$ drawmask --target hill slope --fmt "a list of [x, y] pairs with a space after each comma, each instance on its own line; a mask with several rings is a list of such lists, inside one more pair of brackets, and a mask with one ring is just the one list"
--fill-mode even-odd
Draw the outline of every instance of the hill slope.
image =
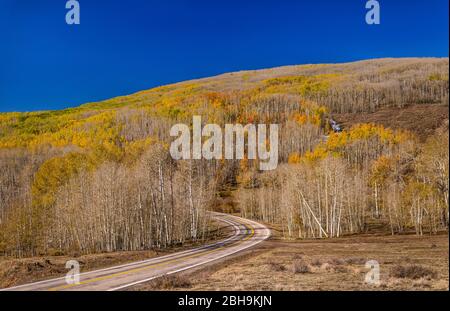
[[[239, 209], [244, 216], [281, 224], [287, 237], [330, 237], [365, 231], [373, 219], [385, 221], [393, 233], [413, 229], [420, 233], [426, 230], [434, 232], [448, 226], [448, 153], [443, 149], [448, 143], [448, 59], [422, 58], [368, 60], [344, 64], [302, 65], [233, 73], [158, 87], [130, 95], [59, 111], [0, 114], [0, 222], [0, 253], [24, 256], [42, 253], [75, 251], [84, 253], [161, 248], [205, 237], [209, 219], [206, 213], [230, 187], [237, 188]], [[226, 123], [280, 123], [279, 169], [262, 174], [253, 161], [174, 161], [167, 152], [171, 124], [182, 122], [191, 124], [193, 115], [201, 115], [203, 122]], [[329, 117], [344, 122], [344, 132], [335, 134], [330, 128]]]

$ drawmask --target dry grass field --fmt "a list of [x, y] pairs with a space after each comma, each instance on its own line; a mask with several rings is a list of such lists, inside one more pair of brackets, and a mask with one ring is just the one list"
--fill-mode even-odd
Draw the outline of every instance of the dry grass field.
[[[362, 291], [371, 290], [449, 290], [449, 278], [448, 262], [449, 254], [449, 242], [447, 233], [435, 236], [401, 235], [397, 236], [365, 235], [328, 240], [284, 241], [276, 239], [270, 240], [248, 253], [188, 274], [168, 277], [133, 288], [133, 290], [276, 290], [290, 291], [303, 290], [310, 291], [327, 290]], [[367, 271], [364, 264], [369, 260], [377, 260], [380, 265], [380, 283], [377, 287], [364, 282]]]

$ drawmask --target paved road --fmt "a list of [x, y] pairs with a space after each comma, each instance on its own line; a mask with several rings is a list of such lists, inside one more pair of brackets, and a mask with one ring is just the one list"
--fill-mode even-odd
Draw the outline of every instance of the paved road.
[[25, 291], [67, 291], [71, 290], [86, 291], [112, 291], [124, 289], [137, 284], [143, 283], [162, 276], [176, 273], [204, 265], [247, 249], [254, 246], [268, 238], [270, 235], [270, 230], [262, 224], [238, 217], [224, 214], [214, 213], [214, 217], [228, 224], [234, 228], [234, 234], [225, 240], [215, 243], [193, 249], [172, 254], [132, 263], [84, 273], [80, 274], [80, 284], [67, 284], [64, 277], [12, 287], [4, 290]]

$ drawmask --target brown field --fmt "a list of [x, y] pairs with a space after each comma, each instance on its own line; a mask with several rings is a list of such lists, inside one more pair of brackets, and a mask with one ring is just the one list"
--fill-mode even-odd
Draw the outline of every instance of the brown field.
[[[328, 240], [284, 241], [276, 239], [265, 242], [259, 247], [245, 254], [188, 274], [166, 277], [131, 289], [133, 290], [282, 290], [286, 291], [301, 290], [344, 290], [348, 291], [363, 290], [449, 290], [449, 271], [448, 267], [449, 249], [448, 233], [434, 236], [401, 235], [397, 236], [365, 235]], [[365, 284], [364, 280], [367, 270], [364, 263], [369, 260], [377, 260], [380, 265], [380, 276], [381, 282], [378, 286]]]

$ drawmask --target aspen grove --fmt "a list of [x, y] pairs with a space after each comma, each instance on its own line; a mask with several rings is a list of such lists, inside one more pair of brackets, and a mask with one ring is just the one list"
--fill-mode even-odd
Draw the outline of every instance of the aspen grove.
[[[448, 150], [448, 59], [408, 59], [372, 60], [343, 64], [290, 66], [256, 71], [246, 71], [164, 86], [129, 95], [58, 111], [0, 114], [0, 255], [21, 257], [52, 254], [90, 253], [165, 248], [195, 241], [202, 242], [210, 238], [212, 223], [209, 210], [239, 212], [242, 216], [278, 225], [285, 238], [332, 238], [381, 228], [392, 234], [411, 232], [422, 234], [448, 230], [449, 219], [448, 200], [449, 157]], [[201, 116], [202, 126], [211, 122], [225, 128], [225, 124], [277, 124], [279, 129], [278, 165], [272, 171], [260, 171], [258, 158], [241, 157], [237, 159], [173, 159], [170, 155], [171, 127], [180, 123], [192, 127], [193, 116]], [[389, 109], [397, 112], [425, 105], [446, 111], [442, 118], [422, 129], [419, 122], [407, 129], [400, 126], [386, 126], [379, 122], [349, 122], [338, 132], [330, 124], [330, 120], [351, 119]], [[217, 202], [225, 193], [236, 203], [225, 207]]]

